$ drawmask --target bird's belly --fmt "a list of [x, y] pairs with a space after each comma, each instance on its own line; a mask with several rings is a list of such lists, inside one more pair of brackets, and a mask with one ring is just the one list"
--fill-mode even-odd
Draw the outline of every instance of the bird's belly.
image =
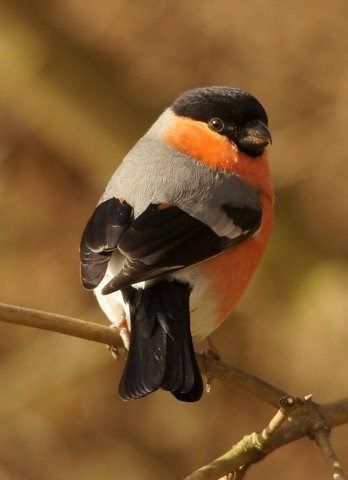
[[200, 264], [185, 270], [175, 273], [172, 277], [189, 282], [193, 287], [190, 299], [191, 321], [191, 334], [197, 341], [205, 338], [222, 323], [233, 310], [246, 288], [262, 254], [264, 246], [255, 235], [239, 245]]
[[191, 333], [194, 339], [201, 340], [207, 337], [216, 327], [217, 321], [219, 314], [219, 307], [218, 300], [214, 294], [214, 286], [210, 278], [202, 276], [200, 266], [196, 265], [185, 270], [182, 270], [173, 274], [172, 277], [177, 280], [186, 282], [190, 284], [192, 288], [190, 299], [190, 317]]

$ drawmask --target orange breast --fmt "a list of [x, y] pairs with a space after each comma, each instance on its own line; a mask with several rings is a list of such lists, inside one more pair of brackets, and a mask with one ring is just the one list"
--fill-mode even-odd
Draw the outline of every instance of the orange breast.
[[218, 300], [219, 317], [216, 320], [215, 328], [232, 312], [235, 306], [244, 292], [254, 272], [261, 257], [265, 250], [270, 234], [272, 225], [273, 217], [270, 201], [267, 197], [263, 197], [262, 201], [264, 214], [261, 227], [258, 233], [240, 244], [208, 261], [203, 263], [199, 266], [201, 275], [205, 278], [209, 278], [210, 290]]

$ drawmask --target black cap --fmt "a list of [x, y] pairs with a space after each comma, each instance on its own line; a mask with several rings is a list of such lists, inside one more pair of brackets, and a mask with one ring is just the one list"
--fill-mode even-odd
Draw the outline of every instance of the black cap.
[[[236, 143], [242, 151], [254, 156], [259, 156], [262, 152], [264, 147], [272, 140], [267, 128], [268, 124], [267, 115], [261, 103], [254, 97], [246, 91], [236, 88], [232, 88], [224, 86], [213, 86], [209, 87], [198, 88], [184, 92], [178, 97], [171, 107], [176, 115], [189, 118], [207, 123], [212, 129], [225, 136]], [[240, 142], [241, 139], [245, 137], [245, 129], [249, 129], [252, 127], [258, 130], [258, 134], [264, 130], [268, 133], [264, 135], [265, 144], [260, 150], [260, 141], [257, 148], [253, 149], [251, 143], [246, 148], [246, 142]], [[220, 120], [220, 126], [218, 120]]]

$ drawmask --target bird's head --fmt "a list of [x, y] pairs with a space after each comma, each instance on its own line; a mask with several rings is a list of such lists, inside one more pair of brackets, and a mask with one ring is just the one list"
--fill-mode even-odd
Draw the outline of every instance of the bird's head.
[[268, 120], [267, 115], [263, 107], [257, 99], [244, 90], [220, 86], [198, 88], [184, 92], [176, 100], [170, 108], [171, 114], [165, 127], [162, 131], [161, 136], [169, 145], [214, 169], [230, 173], [235, 173], [255, 185], [261, 187], [260, 183], [269, 182], [269, 174], [266, 156], [266, 148], [272, 141], [271, 135], [268, 128]]

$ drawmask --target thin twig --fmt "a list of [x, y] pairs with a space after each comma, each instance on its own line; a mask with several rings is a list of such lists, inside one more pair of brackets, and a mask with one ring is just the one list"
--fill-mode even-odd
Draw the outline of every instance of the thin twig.
[[279, 399], [290, 395], [286, 392], [247, 372], [224, 362], [210, 357], [207, 357], [203, 354], [197, 354], [198, 363], [202, 372], [207, 368], [212, 376], [220, 379], [234, 383], [267, 403], [277, 408], [279, 407]]
[[327, 420], [328, 425], [332, 427], [338, 426], [344, 424], [348, 422], [348, 402], [346, 398], [339, 400], [325, 404], [325, 416]]
[[[258, 462], [273, 451], [282, 446], [305, 436], [314, 438], [317, 432], [321, 431], [327, 427], [327, 423], [326, 406], [317, 404], [309, 400], [304, 400], [289, 396], [283, 398], [281, 402], [282, 407], [273, 418], [268, 426], [260, 433], [255, 432], [246, 436], [226, 453], [210, 463], [194, 472], [185, 478], [185, 480], [215, 480], [231, 472], [236, 471], [241, 467], [248, 468], [253, 464]], [[341, 410], [344, 402], [348, 407], [348, 397], [347, 399], [336, 402]], [[344, 423], [348, 423], [348, 413], [345, 419], [340, 414], [340, 421]], [[333, 419], [333, 414], [334, 408], [333, 404], [329, 404], [331, 414]], [[345, 479], [345, 477], [335, 477], [335, 480], [340, 480]]]
[[[248, 468], [253, 464], [263, 459], [268, 452], [268, 442], [271, 442], [271, 436], [285, 421], [286, 417], [283, 409], [279, 409], [267, 427], [260, 433], [255, 432], [245, 437], [222, 456], [188, 476], [183, 480], [214, 480], [217, 478], [229, 480], [229, 479], [238, 480], [243, 478]], [[220, 476], [224, 474], [224, 478]]]
[[13, 324], [32, 327], [64, 334], [117, 347], [122, 347], [123, 344], [117, 331], [106, 326], [100, 325], [94, 323], [76, 319], [69, 317], [11, 305], [0, 303], [0, 321]]
[[332, 474], [333, 480], [347, 480], [347, 478], [332, 446], [330, 438], [330, 431], [327, 429], [320, 429], [314, 436], [315, 440], [317, 444], [322, 452]]
[[[0, 320], [7, 323], [27, 326], [47, 330], [109, 345], [122, 349], [123, 345], [117, 330], [101, 325], [69, 317], [11, 305], [0, 303]], [[197, 354], [197, 358], [202, 371], [207, 368], [212, 375], [217, 378], [232, 382], [266, 402], [277, 408], [278, 404], [280, 398], [287, 394], [283, 391], [255, 376], [233, 366], [212, 358], [208, 358], [203, 354]]]

